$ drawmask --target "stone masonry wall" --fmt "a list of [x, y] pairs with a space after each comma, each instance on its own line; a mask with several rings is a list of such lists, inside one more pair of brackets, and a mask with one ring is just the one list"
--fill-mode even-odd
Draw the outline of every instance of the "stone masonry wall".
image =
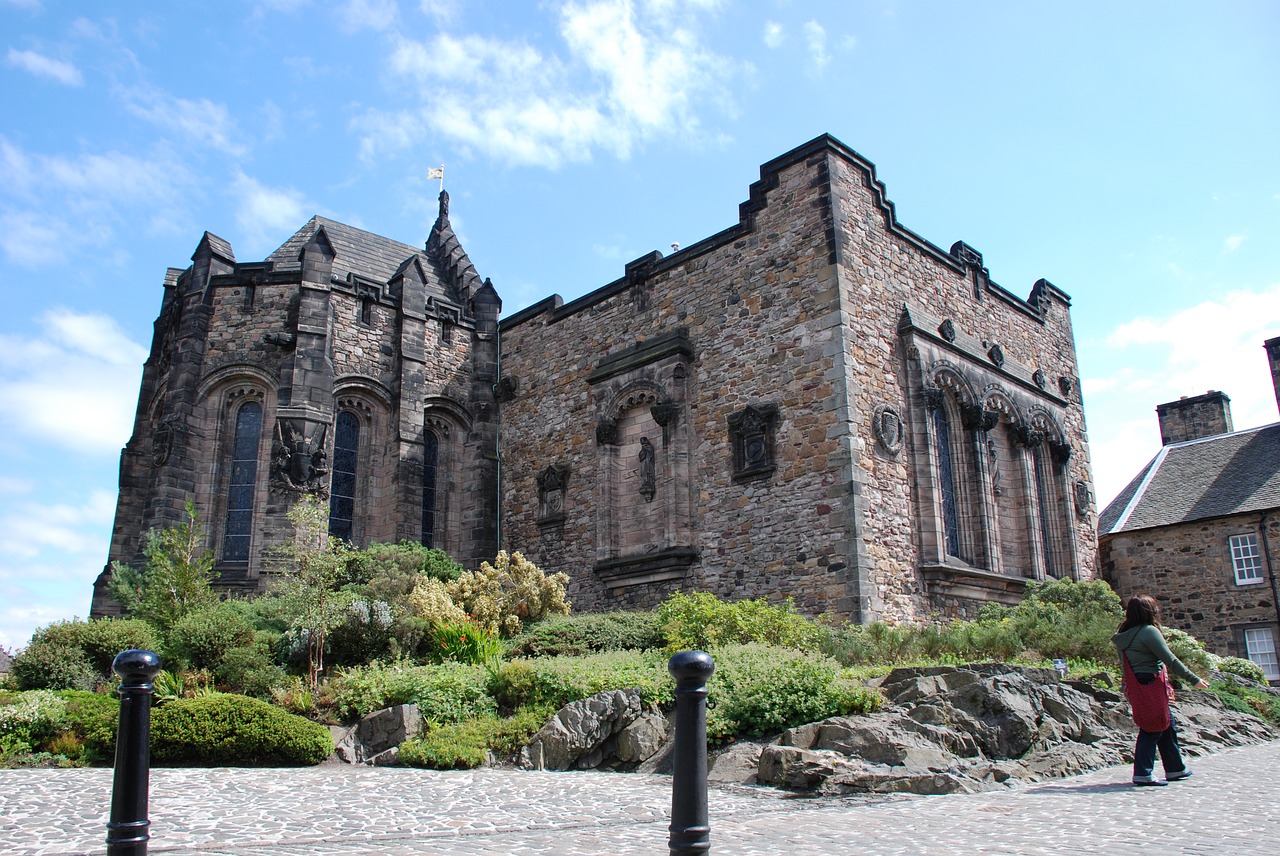
[[1102, 577], [1124, 598], [1137, 594], [1152, 594], [1161, 604], [1164, 623], [1194, 635], [1216, 654], [1244, 657], [1240, 629], [1245, 625], [1270, 625], [1275, 630], [1274, 637], [1280, 640], [1280, 631], [1273, 588], [1267, 576], [1260, 584], [1236, 585], [1229, 545], [1231, 535], [1258, 533], [1263, 556], [1280, 554], [1280, 521], [1275, 514], [1254, 513], [1114, 534], [1103, 539], [1098, 550]]
[[[662, 599], [675, 584], [643, 585], [606, 591], [595, 575], [600, 474], [595, 432], [600, 407], [588, 377], [601, 359], [673, 329], [685, 328], [695, 353], [686, 387], [689, 402], [680, 418], [691, 420], [695, 545], [701, 556], [683, 585], [735, 598], [792, 594], [806, 612], [849, 611], [852, 592], [832, 571], [847, 564], [847, 533], [830, 524], [831, 460], [842, 455], [840, 441], [829, 430], [835, 408], [835, 274], [826, 240], [829, 211], [818, 165], [799, 164], [781, 173], [749, 234], [603, 297], [571, 314], [541, 313], [502, 331], [502, 377], [518, 379], [520, 392], [503, 409], [503, 544], [523, 551], [544, 568], [569, 573], [575, 609], [625, 605], [648, 606]], [[735, 484], [727, 417], [749, 405], [777, 404], [781, 416], [775, 439], [776, 469], [769, 479]], [[537, 473], [556, 463], [568, 466], [564, 524], [544, 530], [537, 525]]]

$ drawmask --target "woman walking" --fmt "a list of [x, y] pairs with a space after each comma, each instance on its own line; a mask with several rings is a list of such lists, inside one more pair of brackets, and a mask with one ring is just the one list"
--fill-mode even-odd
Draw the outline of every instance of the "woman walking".
[[[1183, 762], [1177, 740], [1176, 728], [1168, 706], [1173, 694], [1168, 672], [1202, 690], [1209, 685], [1185, 666], [1170, 650], [1159, 629], [1159, 607], [1153, 596], [1139, 595], [1130, 598], [1126, 605], [1126, 617], [1111, 640], [1119, 652], [1124, 676], [1124, 690], [1133, 710], [1134, 719], [1140, 730], [1136, 741], [1133, 766], [1133, 784], [1139, 786], [1164, 786], [1170, 782], [1190, 777], [1192, 773]], [[1167, 780], [1162, 781], [1153, 776], [1155, 756], [1158, 749]]]

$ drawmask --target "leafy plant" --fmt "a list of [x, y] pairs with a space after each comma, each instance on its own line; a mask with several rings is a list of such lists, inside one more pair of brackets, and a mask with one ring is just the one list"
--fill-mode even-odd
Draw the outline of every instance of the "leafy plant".
[[434, 659], [441, 662], [454, 661], [466, 664], [479, 665], [491, 664], [501, 659], [504, 647], [495, 634], [471, 620], [465, 618], [460, 621], [439, 623], [433, 627], [431, 649]]
[[209, 585], [216, 577], [213, 554], [203, 549], [205, 534], [193, 501], [188, 500], [184, 506], [185, 520], [180, 524], [149, 533], [144, 552], [146, 564], [141, 570], [113, 561], [109, 592], [128, 614], [145, 620], [165, 634], [190, 611], [213, 604], [218, 598]]
[[1235, 657], [1211, 657], [1214, 666], [1218, 672], [1236, 675], [1259, 684], [1267, 684], [1265, 674], [1261, 666], [1251, 660]]
[[486, 690], [487, 675], [483, 668], [455, 663], [419, 666], [398, 662], [391, 664], [376, 664], [347, 670], [329, 682], [328, 692], [332, 693], [334, 707], [339, 716], [346, 720], [354, 719], [388, 706], [412, 703], [418, 705], [424, 720], [437, 723], [455, 722], [497, 709], [495, 703]]
[[723, 645], [754, 642], [806, 650], [818, 650], [824, 633], [815, 622], [797, 613], [790, 598], [778, 604], [771, 604], [765, 599], [725, 602], [706, 592], [675, 592], [657, 609], [657, 618], [667, 641], [667, 647], [670, 652], [693, 649], [704, 650]]
[[398, 758], [402, 764], [433, 769], [464, 769], [476, 767], [484, 763], [490, 752], [500, 756], [513, 754], [531, 737], [554, 712], [546, 708], [523, 708], [507, 719], [490, 714], [447, 725], [431, 728], [421, 735], [401, 744]]
[[602, 691], [632, 688], [638, 689], [644, 702], [667, 704], [673, 701], [673, 685], [667, 670], [667, 656], [661, 652], [615, 651], [580, 657], [556, 657], [512, 660], [503, 664], [496, 672], [491, 683], [491, 691], [503, 709], [515, 709], [525, 706], [543, 706], [557, 709], [572, 701], [588, 697]]
[[167, 652], [174, 658], [197, 668], [216, 670], [221, 664], [228, 651], [252, 645], [254, 640], [254, 627], [235, 606], [229, 603], [216, 603], [189, 612], [175, 623]]
[[36, 638], [14, 658], [11, 667], [14, 682], [19, 690], [62, 689], [92, 690], [100, 677], [81, 647], [66, 640], [44, 639]]
[[552, 617], [524, 627], [519, 635], [511, 640], [508, 649], [509, 656], [579, 656], [602, 651], [662, 649], [666, 643], [656, 614], [651, 611], [617, 611], [605, 613], [587, 613]]
[[31, 690], [8, 698], [0, 707], [0, 741], [13, 749], [24, 745], [27, 752], [40, 747], [59, 732], [66, 713], [67, 702], [49, 690]]
[[484, 561], [479, 570], [464, 574], [446, 585], [450, 598], [481, 626], [508, 637], [518, 633], [523, 622], [532, 622], [552, 614], [567, 614], [571, 608], [566, 596], [567, 575], [560, 573], [548, 575], [518, 552], [509, 554], [501, 550], [492, 564]]

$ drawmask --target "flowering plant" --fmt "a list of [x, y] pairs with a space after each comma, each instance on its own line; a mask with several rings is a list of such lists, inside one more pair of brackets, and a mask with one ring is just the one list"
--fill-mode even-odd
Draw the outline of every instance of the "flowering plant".
[[438, 661], [456, 661], [469, 664], [481, 665], [500, 659], [503, 649], [502, 643], [492, 630], [482, 626], [469, 615], [461, 619], [436, 623], [433, 627], [430, 650]]

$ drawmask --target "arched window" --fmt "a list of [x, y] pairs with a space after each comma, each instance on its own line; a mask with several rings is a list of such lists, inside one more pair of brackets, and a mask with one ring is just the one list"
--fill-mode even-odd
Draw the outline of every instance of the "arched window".
[[256, 475], [262, 423], [262, 407], [258, 402], [250, 401], [242, 405], [236, 415], [223, 543], [222, 560], [229, 563], [248, 563], [250, 550]]
[[946, 549], [948, 555], [959, 557], [960, 553], [959, 532], [959, 522], [954, 464], [952, 451], [950, 422], [945, 406], [937, 406], [932, 411], [934, 424], [937, 456], [937, 468], [942, 507]]
[[439, 457], [439, 439], [433, 432], [427, 431], [424, 435], [423, 466], [422, 542], [428, 548], [435, 547], [436, 506], [437, 498], [437, 480]]
[[1038, 443], [1032, 449], [1034, 478], [1037, 497], [1038, 518], [1043, 550], [1044, 569], [1047, 577], [1061, 577], [1061, 571], [1056, 553], [1058, 548], [1057, 540], [1054, 536], [1055, 510], [1046, 450], [1044, 443]]
[[341, 411], [336, 421], [331, 480], [331, 502], [329, 522], [329, 535], [347, 540], [352, 540], [360, 425], [357, 416], [349, 411]]

